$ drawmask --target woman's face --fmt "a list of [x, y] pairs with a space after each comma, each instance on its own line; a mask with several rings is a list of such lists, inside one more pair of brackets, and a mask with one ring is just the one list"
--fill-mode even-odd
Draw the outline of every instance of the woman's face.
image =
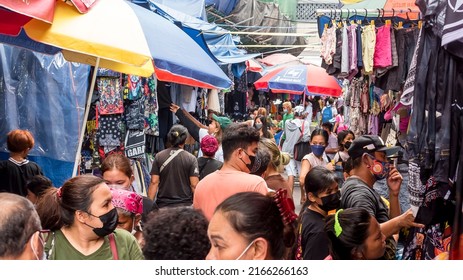
[[[208, 227], [208, 236], [211, 243], [211, 248], [206, 258], [208, 260], [234, 260], [238, 258], [250, 243], [247, 239], [235, 230], [221, 211], [217, 211], [213, 216]], [[248, 260], [252, 259], [251, 254], [253, 250], [253, 245], [239, 258], [243, 260]]]
[[324, 137], [321, 135], [315, 135], [311, 140], [311, 145], [317, 145], [326, 146], [326, 142]]
[[342, 143], [343, 145], [348, 142], [353, 142], [354, 138], [354, 135], [353, 135], [349, 133], [349, 135], [348, 133], [344, 139], [343, 139]]
[[365, 241], [363, 245], [364, 245], [364, 251], [363, 249], [364, 258], [368, 260], [372, 260], [377, 259], [384, 255], [386, 244], [385, 240], [386, 238], [384, 234], [380, 231], [380, 226], [376, 219], [372, 216], [370, 221], [370, 225], [368, 231], [368, 237]]
[[129, 190], [131, 185], [133, 181], [133, 177], [128, 177], [125, 173], [115, 168], [112, 169], [107, 171], [103, 173], [103, 179], [105, 180], [106, 184], [110, 186], [112, 185], [116, 185], [120, 187], [123, 187], [123, 189]]
[[214, 120], [212, 120], [208, 127], [208, 132], [211, 136], [212, 135], [218, 132], [220, 128], [220, 126], [218, 122]]
[[100, 183], [92, 194], [92, 199], [93, 201], [88, 212], [92, 215], [88, 215], [89, 219], [85, 222], [92, 227], [97, 228], [101, 228], [103, 225], [102, 221], [98, 217], [107, 213], [113, 209], [114, 207], [112, 203], [112, 193], [106, 183]]

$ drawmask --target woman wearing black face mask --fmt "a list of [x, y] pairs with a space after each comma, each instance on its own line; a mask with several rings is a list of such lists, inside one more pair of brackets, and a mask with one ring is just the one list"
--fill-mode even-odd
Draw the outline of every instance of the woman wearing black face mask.
[[317, 166], [312, 168], [305, 178], [304, 184], [307, 197], [307, 201], [302, 210], [302, 214], [299, 215], [300, 219], [298, 229], [298, 237], [296, 253], [296, 259], [313, 260], [322, 260], [329, 255], [329, 241], [324, 230], [325, 219], [329, 212], [337, 209], [340, 204], [340, 193], [338, 187], [338, 182], [335, 173], [321, 166]]
[[340, 185], [341, 187], [344, 180], [344, 175], [343, 164], [345, 161], [346, 163], [349, 158], [348, 152], [347, 152], [353, 140], [355, 140], [355, 136], [353, 132], [350, 130], [342, 130], [338, 135], [338, 139], [339, 151], [338, 151], [333, 159], [335, 166], [335, 172], [338, 178], [341, 180]]
[[268, 129], [268, 125], [266, 116], [262, 115], [258, 115], [254, 120], [254, 126], [259, 132], [261, 137], [272, 139], [274, 139], [273, 136], [273, 135]]
[[117, 229], [118, 215], [116, 210], [111, 201], [112, 195], [110, 190], [102, 178], [91, 175], [81, 175], [70, 179], [59, 189], [54, 188], [47, 191], [37, 205], [37, 209], [43, 228], [51, 230], [52, 234], [45, 245], [45, 251], [48, 259], [59, 260], [108, 260], [112, 259], [131, 260], [143, 260], [143, 255], [135, 237], [125, 230]]

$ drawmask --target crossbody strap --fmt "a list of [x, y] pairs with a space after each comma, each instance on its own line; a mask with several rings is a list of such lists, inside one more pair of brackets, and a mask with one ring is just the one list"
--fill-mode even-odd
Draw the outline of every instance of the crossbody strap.
[[178, 150], [174, 152], [174, 153], [170, 155], [168, 159], [164, 162], [160, 168], [160, 172], [159, 170], [160, 174], [163, 170], [170, 162], [171, 161], [181, 152], [184, 150], [182, 149], [178, 149]]
[[302, 130], [300, 126], [299, 129], [301, 132], [301, 134], [299, 140], [296, 142], [301, 142], [304, 136], [304, 131], [305, 121], [302, 121]]
[[112, 233], [108, 235], [110, 246], [114, 261], [119, 259], [118, 256], [117, 248], [115, 240], [114, 233]]

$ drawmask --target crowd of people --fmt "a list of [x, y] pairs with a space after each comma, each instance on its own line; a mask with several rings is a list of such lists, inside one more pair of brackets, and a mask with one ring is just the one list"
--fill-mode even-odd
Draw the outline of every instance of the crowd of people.
[[[249, 120], [237, 122], [216, 113], [211, 114], [206, 126], [175, 104], [169, 108], [178, 117], [178, 123], [172, 126], [167, 136], [168, 147], [156, 154], [150, 171], [151, 181], [146, 195], [135, 192], [134, 177], [129, 158], [116, 153], [107, 157], [101, 162], [101, 177], [86, 174], [72, 177], [61, 186], [54, 186], [37, 164], [26, 159], [34, 144], [34, 138], [29, 131], [17, 129], [9, 132], [7, 142], [11, 157], [0, 164], [0, 259], [98, 260], [103, 259], [139, 260], [146, 259], [175, 260], [253, 260], [396, 259], [398, 234], [402, 228], [424, 227], [414, 222], [412, 210], [401, 212], [398, 196], [402, 183], [402, 176], [388, 158], [398, 151], [393, 147], [387, 147], [379, 136], [365, 135], [356, 138], [343, 118], [342, 109], [337, 110], [335, 100], [327, 99], [324, 106], [315, 107], [313, 102], [296, 106], [289, 101], [282, 104], [283, 113], [278, 117], [269, 115], [265, 108], [252, 108]], [[372, 189], [376, 180], [386, 180], [390, 195], [387, 200]], [[200, 150], [197, 156], [183, 149], [189, 136], [199, 143]], [[295, 156], [295, 145], [302, 141], [308, 150], [300, 158]], [[301, 211], [297, 214], [293, 196], [299, 187]]]

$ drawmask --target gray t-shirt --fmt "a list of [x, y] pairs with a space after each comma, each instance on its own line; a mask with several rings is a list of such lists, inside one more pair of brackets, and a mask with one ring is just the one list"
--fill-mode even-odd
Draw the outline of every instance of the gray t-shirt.
[[358, 178], [354, 177], [349, 177], [344, 183], [341, 189], [341, 207], [342, 209], [357, 207], [362, 208], [366, 210], [372, 215], [373, 215], [380, 224], [389, 220], [388, 208], [379, 194], [372, 188], [371, 188], [364, 182]]

